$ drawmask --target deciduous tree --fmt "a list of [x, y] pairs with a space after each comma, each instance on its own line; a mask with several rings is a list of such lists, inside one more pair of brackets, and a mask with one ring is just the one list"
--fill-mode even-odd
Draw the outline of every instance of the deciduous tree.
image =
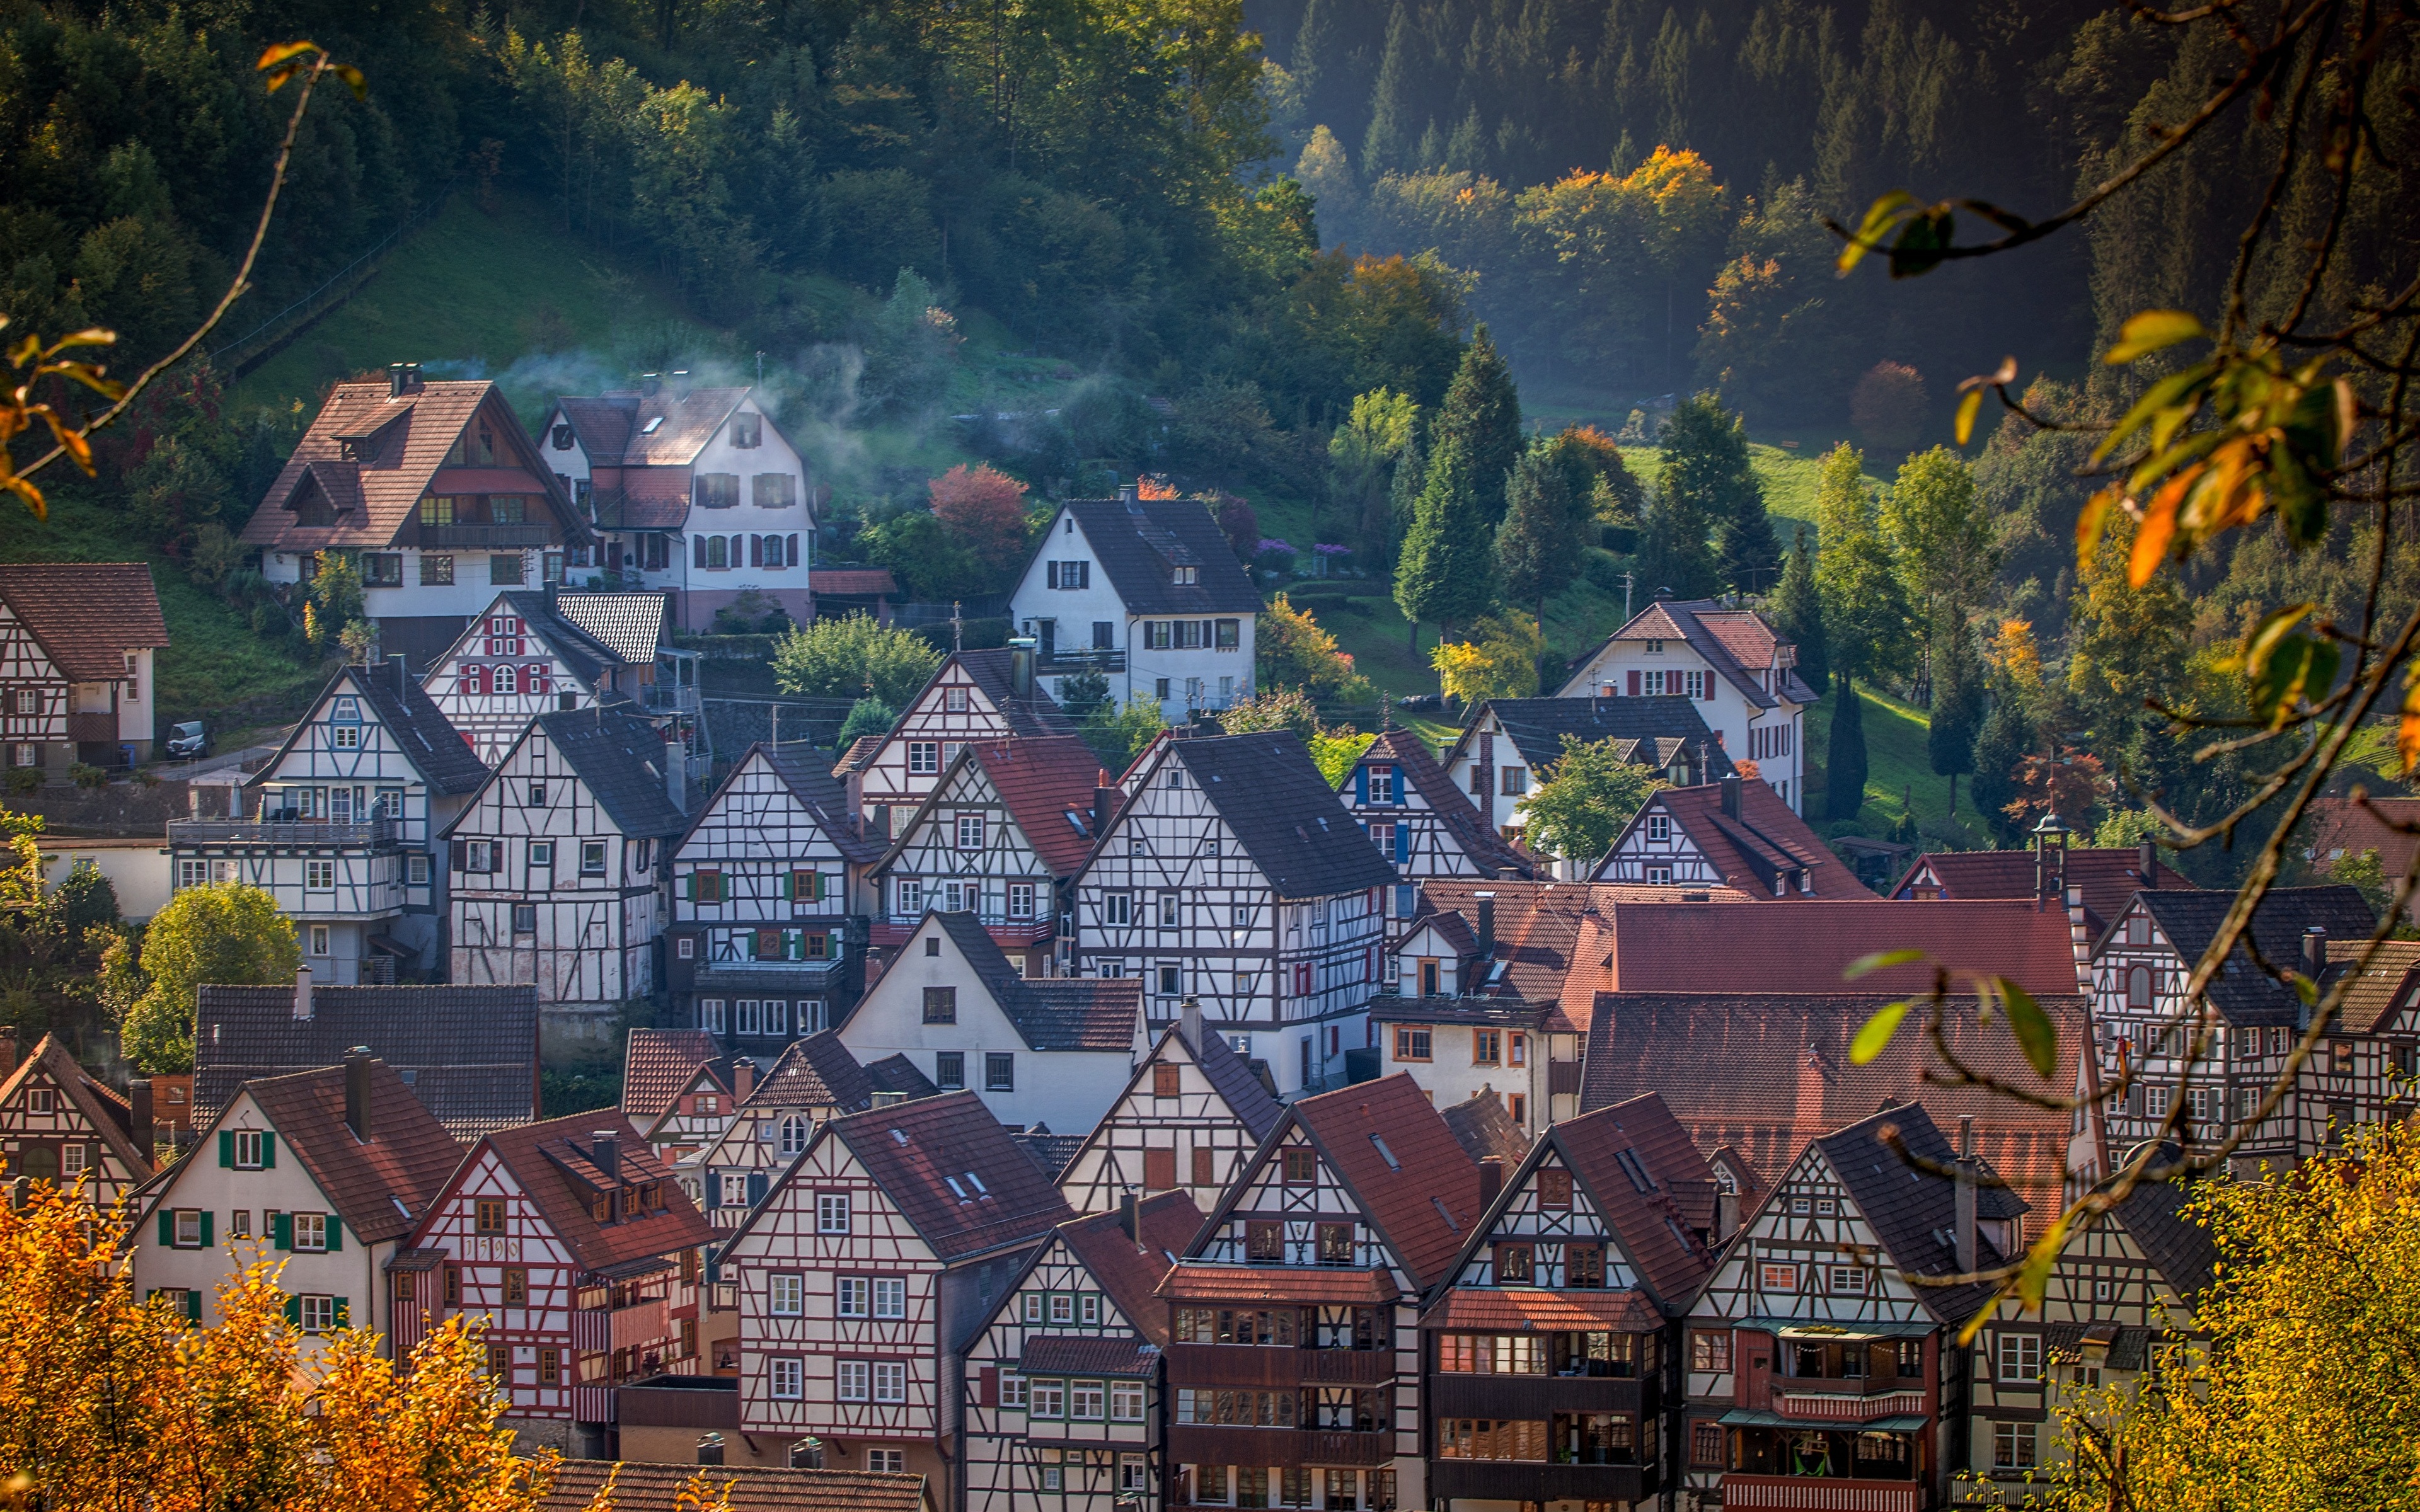
[[1467, 641], [1442, 641], [1432, 651], [1432, 665], [1438, 671], [1443, 692], [1471, 705], [1493, 698], [1526, 698], [1537, 695], [1540, 686], [1538, 664], [1544, 648], [1537, 623], [1514, 610], [1481, 618], [1471, 625]]
[[231, 882], [185, 888], [178, 892], [152, 918], [144, 934], [140, 963], [149, 985], [122, 1025], [122, 1045], [128, 1059], [148, 1074], [175, 1073], [192, 1070], [197, 988], [203, 984], [291, 984], [302, 961], [293, 922], [281, 912], [273, 896], [261, 888]]
[[821, 697], [857, 697], [868, 695], [894, 708], [903, 707], [923, 687], [941, 663], [942, 654], [912, 631], [882, 625], [861, 609], [836, 620], [820, 619], [808, 625], [796, 627], [775, 640], [771, 661], [777, 686], [783, 693]]
[[989, 563], [1021, 560], [1026, 548], [1026, 485], [985, 464], [959, 464], [928, 484], [934, 515], [955, 541]]
[[1622, 761], [1614, 739], [1588, 743], [1567, 734], [1562, 739], [1562, 754], [1517, 806], [1526, 823], [1526, 841], [1532, 849], [1575, 862], [1591, 863], [1605, 856], [1652, 793], [1668, 784], [1645, 766]]

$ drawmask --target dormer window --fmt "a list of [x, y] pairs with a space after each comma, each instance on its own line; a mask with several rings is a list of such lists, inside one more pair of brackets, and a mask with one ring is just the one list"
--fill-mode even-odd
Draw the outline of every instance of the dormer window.
[[574, 444], [573, 427], [567, 424], [559, 424], [551, 427], [551, 445], [555, 451], [570, 451]]
[[1198, 584], [1198, 566], [1181, 565], [1173, 568], [1171, 580], [1173, 584], [1181, 586]]

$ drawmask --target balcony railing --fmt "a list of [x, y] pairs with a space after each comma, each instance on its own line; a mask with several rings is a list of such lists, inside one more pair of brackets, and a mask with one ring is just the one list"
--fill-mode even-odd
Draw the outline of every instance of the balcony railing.
[[67, 715], [67, 733], [69, 740], [80, 744], [104, 744], [116, 742], [118, 738], [118, 717], [113, 711], [76, 711]]
[[1814, 1381], [1803, 1379], [1787, 1385], [1775, 1384], [1770, 1393], [1771, 1411], [1786, 1418], [1854, 1424], [1887, 1417], [1925, 1415], [1928, 1411], [1926, 1394], [1920, 1389], [1880, 1387], [1854, 1381]]
[[1549, 1095], [1575, 1095], [1581, 1093], [1583, 1066], [1581, 1061], [1549, 1061]]
[[1783, 1476], [1727, 1473], [1721, 1479], [1722, 1504], [1727, 1512], [1919, 1512], [1922, 1489], [1915, 1483], [1807, 1476]]
[[419, 528], [419, 540], [424, 548], [502, 548], [544, 547], [554, 543], [555, 533], [550, 526], [540, 523], [515, 524], [474, 524], [424, 525]]
[[1075, 674], [1093, 670], [1107, 674], [1124, 672], [1126, 669], [1126, 652], [1114, 649], [1066, 649], [1044, 653], [1036, 657], [1035, 670], [1037, 673], [1052, 675]]
[[179, 820], [167, 823], [170, 845], [247, 845], [302, 849], [377, 848], [394, 845], [396, 841], [396, 823], [384, 817], [350, 822], [299, 821]]
[[1388, 1463], [1394, 1455], [1394, 1435], [1390, 1430], [1362, 1431], [1341, 1429], [1220, 1427], [1177, 1424], [1170, 1428], [1170, 1456], [1178, 1462], [1282, 1466], [1376, 1466]]
[[650, 712], [696, 714], [700, 707], [700, 691], [695, 686], [675, 686], [660, 684], [648, 684], [640, 689], [640, 704]]

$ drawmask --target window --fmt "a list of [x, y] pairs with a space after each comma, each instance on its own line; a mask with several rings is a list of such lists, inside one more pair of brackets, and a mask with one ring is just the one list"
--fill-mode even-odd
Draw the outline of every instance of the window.
[[873, 1297], [873, 1317], [878, 1319], [904, 1319], [906, 1316], [906, 1283], [904, 1278], [876, 1278], [872, 1284]]
[[965, 1053], [958, 1051], [942, 1051], [936, 1054], [935, 1084], [942, 1090], [962, 1089], [965, 1086]]
[[1491, 1029], [1474, 1029], [1472, 1033], [1473, 1044], [1472, 1063], [1476, 1066], [1495, 1066], [1501, 1063], [1501, 1031]]
[[1356, 1260], [1356, 1226], [1350, 1223], [1321, 1223], [1317, 1227], [1318, 1263], [1324, 1265], [1351, 1266]]
[[722, 1172], [718, 1177], [719, 1200], [716, 1205], [734, 1208], [749, 1206], [746, 1173], [740, 1172]]
[[1501, 769], [1500, 791], [1503, 795], [1524, 795], [1528, 790], [1528, 775], [1527, 767], [1508, 766]]
[[1074, 561], [1053, 561], [1046, 563], [1046, 588], [1059, 590], [1078, 590], [1089, 587], [1089, 560]]
[[908, 771], [911, 776], [938, 775], [939, 768], [939, 746], [938, 742], [925, 742], [910, 741], [908, 748]]
[[1011, 1091], [1015, 1089], [1013, 1053], [994, 1052], [985, 1054], [985, 1089], [991, 1091]]
[[1601, 1244], [1568, 1245], [1565, 1254], [1566, 1286], [1575, 1288], [1601, 1288], [1606, 1285], [1605, 1253]]
[[836, 1363], [835, 1377], [836, 1398], [844, 1402], [863, 1402], [869, 1399], [870, 1365], [864, 1361], [842, 1360]]
[[1317, 1158], [1315, 1150], [1303, 1147], [1291, 1147], [1282, 1151], [1283, 1180], [1290, 1184], [1306, 1184], [1313, 1182], [1316, 1178]]
[[1163, 995], [1179, 995], [1182, 991], [1182, 967], [1174, 964], [1163, 964], [1157, 967], [1157, 992]]
[[850, 1197], [847, 1193], [819, 1194], [816, 1200], [817, 1233], [829, 1235], [845, 1235], [850, 1232]]
[[1011, 1371], [1002, 1371], [999, 1378], [1000, 1403], [1002, 1407], [1022, 1409], [1028, 1405], [1028, 1383], [1022, 1376]]
[[1998, 1337], [1996, 1346], [1997, 1380], [2005, 1383], [2031, 1383], [2041, 1378], [2041, 1335], [2028, 1333], [2002, 1333]]
[[1995, 1471], [2022, 1471], [2034, 1468], [2037, 1463], [2037, 1427], [2031, 1423], [1998, 1422], [1993, 1425], [1993, 1467]]
[[1670, 838], [1670, 820], [1667, 814], [1651, 814], [1646, 820], [1646, 837], [1650, 841], [1660, 843], [1668, 841]]
[[552, 854], [553, 846], [551, 841], [534, 841], [529, 842], [528, 865], [533, 868], [551, 868], [552, 864]]
[[2148, 1009], [2153, 1005], [2152, 975], [2149, 966], [2135, 965], [2128, 970], [2126, 978], [2126, 1002], [2130, 1008]]
[[525, 559], [520, 552], [505, 554], [498, 554], [489, 556], [489, 581], [492, 586], [520, 586], [526, 581]]
[[1828, 1289], [1835, 1295], [1863, 1296], [1868, 1288], [1868, 1273], [1862, 1267], [1854, 1265], [1833, 1265], [1828, 1267]]
[[1533, 1279], [1533, 1248], [1528, 1243], [1499, 1243], [1495, 1250], [1495, 1278], [1498, 1285], [1528, 1285]]
[[[768, 1313], [777, 1317], [803, 1317], [803, 1274], [799, 1273], [773, 1273], [768, 1275]], [[836, 1291], [836, 1315], [843, 1317], [863, 1317], [863, 1280], [845, 1277], [839, 1280]], [[855, 1307], [852, 1311], [852, 1290]]]
[[925, 987], [923, 991], [923, 1022], [926, 1024], [946, 1025], [956, 1023], [954, 986]]
[[804, 1149], [812, 1128], [811, 1122], [804, 1115], [794, 1113], [783, 1116], [779, 1125], [778, 1148], [784, 1158], [797, 1155]]
[[867, 1470], [873, 1473], [899, 1473], [905, 1471], [905, 1450], [877, 1448], [867, 1450]]
[[325, 1334], [338, 1326], [334, 1297], [306, 1294], [299, 1298], [298, 1315], [302, 1330], [308, 1334]]
[[537, 1351], [537, 1382], [542, 1386], [559, 1385], [561, 1378], [561, 1350], [553, 1347], [542, 1347]]
[[324, 925], [311, 925], [309, 931], [309, 953], [316, 957], [323, 957], [332, 954], [331, 927]]
[[173, 1248], [200, 1248], [206, 1246], [206, 1214], [197, 1210], [180, 1209], [175, 1211], [170, 1229]]
[[1436, 1422], [1436, 1453], [1443, 1458], [1544, 1461], [1548, 1457], [1547, 1424], [1543, 1420], [1500, 1420], [1439, 1418]]
[[1105, 1418], [1107, 1396], [1104, 1382], [1097, 1381], [1078, 1381], [1070, 1383], [1069, 1397], [1069, 1418], [1078, 1420], [1097, 1421]]
[[535, 934], [536, 931], [536, 908], [535, 904], [514, 904], [511, 913], [511, 927], [514, 934]]
[[305, 890], [320, 891], [333, 890], [334, 887], [334, 862], [331, 860], [305, 860]]
[[1006, 888], [1007, 917], [1013, 920], [1031, 920], [1036, 917], [1037, 887], [1032, 883], [1010, 883]]
[[1731, 1367], [1732, 1335], [1727, 1331], [1698, 1330], [1690, 1334], [1690, 1370], [1698, 1372], [1728, 1372]]
[[1110, 1383], [1109, 1389], [1110, 1420], [1120, 1422], [1141, 1422], [1144, 1415], [1145, 1391], [1142, 1382], [1135, 1381], [1121, 1381]]
[[331, 1249], [331, 1220], [327, 1214], [296, 1212], [290, 1215], [292, 1249], [298, 1252], [319, 1253]]
[[1798, 1267], [1793, 1263], [1764, 1262], [1760, 1267], [1760, 1288], [1768, 1292], [1795, 1292], [1798, 1288]]
[[528, 1298], [528, 1272], [524, 1267], [506, 1267], [503, 1272], [503, 1300], [507, 1306], [526, 1306]]
[[506, 1204], [503, 1198], [478, 1198], [474, 1206], [474, 1233], [482, 1235], [500, 1235], [506, 1231]]
[[1718, 1421], [1698, 1420], [1691, 1423], [1690, 1461], [1695, 1467], [1722, 1468], [1726, 1462], [1725, 1432]]
[[873, 1383], [873, 1400], [878, 1404], [900, 1404], [906, 1402], [906, 1364], [899, 1362], [875, 1362], [872, 1368]]
[[1254, 1220], [1246, 1223], [1246, 1259], [1252, 1262], [1280, 1262], [1283, 1258], [1283, 1226], [1280, 1222]]
[[452, 586], [455, 581], [455, 558], [449, 554], [436, 554], [423, 553], [419, 558], [418, 580], [423, 586]]
[[265, 1168], [269, 1164], [268, 1141], [271, 1136], [262, 1130], [238, 1130], [233, 1134], [233, 1165], [237, 1169], [255, 1170]]
[[[799, 1399], [803, 1395], [803, 1360], [795, 1356], [772, 1356], [768, 1362], [768, 1390], [770, 1397], [786, 1400]], [[849, 1396], [848, 1372], [852, 1362], [842, 1362], [840, 1396], [842, 1400], [862, 1399], [862, 1375], [857, 1379], [857, 1396], [853, 1398]], [[856, 1369], [861, 1373], [863, 1365], [857, 1363]]]
[[581, 870], [583, 875], [603, 875], [606, 870], [606, 846], [603, 841], [582, 841], [581, 859]]
[[1427, 1061], [1431, 1059], [1431, 1031], [1427, 1026], [1396, 1026], [1394, 1033], [1394, 1058], [1399, 1061]]
[[1029, 1412], [1034, 1418], [1060, 1419], [1065, 1416], [1065, 1381], [1047, 1380], [1033, 1380], [1028, 1383]]

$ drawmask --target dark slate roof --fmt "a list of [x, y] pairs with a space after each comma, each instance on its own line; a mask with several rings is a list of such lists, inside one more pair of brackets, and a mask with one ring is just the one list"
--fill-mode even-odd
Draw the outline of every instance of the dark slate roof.
[[311, 1020], [293, 1018], [293, 987], [204, 985], [198, 991], [194, 1119], [197, 1125], [217, 1114], [241, 1082], [335, 1065], [349, 1047], [362, 1044], [394, 1070], [456, 1138], [465, 1139], [526, 1122], [537, 1114], [537, 999], [533, 986], [314, 986]]
[[1494, 699], [1482, 703], [1467, 722], [1450, 754], [1458, 760], [1490, 711], [1521, 757], [1535, 770], [1561, 760], [1565, 734], [1588, 744], [1611, 739], [1624, 761], [1664, 768], [1686, 750], [1702, 768], [1700, 775], [1707, 781], [1733, 773], [1731, 762], [1703, 720], [1698, 704], [1685, 697]]
[[[834, 775], [822, 750], [800, 742], [783, 746], [760, 744], [751, 748], [751, 753], [762, 753], [770, 768], [783, 779], [796, 800], [805, 807], [846, 859], [854, 865], [869, 865], [882, 855], [882, 844], [866, 840], [849, 804], [845, 787]], [[701, 815], [712, 805], [701, 805]], [[735, 774], [745, 760], [734, 765]]]
[[1499, 1096], [1491, 1090], [1481, 1090], [1464, 1102], [1443, 1109], [1441, 1113], [1457, 1142], [1474, 1161], [1493, 1157], [1503, 1161], [1508, 1170], [1521, 1161], [1529, 1145]]
[[939, 1095], [939, 1088], [902, 1053], [867, 1064], [864, 1071], [876, 1092], [896, 1092], [912, 1101]]
[[1171, 759], [1181, 764], [1281, 899], [1303, 899], [1334, 895], [1394, 883], [1398, 875], [1369, 840], [1320, 772], [1299, 736], [1288, 730], [1169, 742], [1161, 765]]
[[[1954, 1182], [1908, 1163], [1880, 1139], [1885, 1125], [1895, 1126], [1907, 1151], [1920, 1161], [1943, 1167], [1954, 1163], [1957, 1150], [1920, 1103], [1893, 1105], [1815, 1141], [1895, 1267], [1918, 1275], [1958, 1274], [1955, 1248], [1956, 1201]], [[1993, 1297], [1993, 1287], [1972, 1284], [1954, 1288], [1916, 1288], [1916, 1299], [1945, 1324], [1963, 1325]], [[2026, 1205], [2005, 1187], [1985, 1184], [1976, 1190], [1978, 1218], [1988, 1221], [2015, 1219], [2027, 1211]], [[2008, 1261], [1985, 1238], [1978, 1237], [1977, 1268], [1987, 1271]]]
[[[2323, 928], [2331, 940], [2365, 938], [2376, 931], [2377, 919], [2358, 890], [2349, 885], [2272, 889], [2255, 910], [2247, 935], [2270, 969], [2265, 972], [2239, 942], [2207, 989], [2207, 1000], [2231, 1020], [2243, 1025], [2296, 1023], [2302, 1007], [2297, 994], [2268, 972], [2299, 970], [2304, 932], [2313, 926]], [[2136, 894], [2139, 901], [2190, 968], [2208, 949], [2236, 899], [2234, 891], [2172, 891], [2162, 889]]]
[[742, 1107], [836, 1107], [849, 1112], [870, 1107], [876, 1086], [871, 1076], [841, 1041], [837, 1032], [829, 1030], [791, 1042], [743, 1102]]
[[1457, 787], [1431, 751], [1426, 738], [1415, 731], [1396, 727], [1380, 733], [1357, 764], [1393, 765], [1399, 780], [1416, 788], [1449, 836], [1479, 867], [1501, 876], [1528, 878], [1533, 874], [1532, 862], [1495, 832], [1463, 790]]
[[[583, 1269], [598, 1273], [709, 1244], [714, 1235], [668, 1168], [620, 1110], [601, 1108], [488, 1134], [485, 1143], [537, 1208], [543, 1220]], [[616, 1161], [622, 1184], [659, 1183], [663, 1204], [662, 1210], [628, 1216], [608, 1225], [596, 1222], [592, 1203], [610, 1186], [599, 1165], [595, 1134], [609, 1130], [617, 1135]]]
[[[1002, 648], [954, 652], [952, 657], [1006, 720], [1014, 736], [1075, 735], [1078, 728], [1038, 685], [1028, 698], [1016, 697], [1013, 675], [1014, 650]], [[947, 662], [935, 671], [935, 681], [944, 674]]]
[[276, 772], [279, 763], [304, 737], [331, 697], [344, 691], [361, 695], [379, 722], [389, 732], [398, 751], [410, 761], [435, 795], [458, 795], [474, 792], [489, 777], [489, 769], [417, 682], [397, 673], [397, 664], [391, 660], [376, 668], [344, 667], [332, 678], [311, 706], [310, 714], [291, 730], [273, 756], [246, 784], [257, 785]]
[[1478, 1165], [1455, 1139], [1448, 1124], [1408, 1074], [1400, 1073], [1299, 1100], [1289, 1110], [1307, 1131], [1331, 1170], [1345, 1183], [1358, 1208], [1376, 1227], [1418, 1288], [1426, 1288], [1443, 1275], [1483, 1213]]
[[[1652, 808], [1668, 814], [1707, 859], [1726, 885], [1772, 901], [1776, 878], [1786, 888], [1777, 901], [1826, 898], [1871, 899], [1873, 895], [1765, 780], [1734, 777], [1692, 786], [1669, 788], [1655, 793], [1629, 826], [1636, 829]], [[1724, 810], [1724, 794], [1730, 783], [1738, 783], [1737, 814]], [[1801, 891], [1795, 874], [1802, 870], [1808, 873], [1812, 891]]]
[[633, 713], [626, 703], [538, 715], [535, 721], [624, 836], [669, 838], [684, 830], [689, 821], [668, 795], [662, 764], [666, 743], [655, 726]]
[[1012, 1133], [1011, 1136], [1047, 1178], [1055, 1182], [1084, 1144], [1085, 1135], [1053, 1134], [1044, 1125], [1037, 1125], [1034, 1129]]
[[[1114, 500], [1070, 501], [1062, 507], [1075, 518], [1127, 612], [1136, 615], [1253, 615], [1262, 608], [1261, 598], [1204, 503], [1193, 500], [1125, 501]], [[1172, 569], [1180, 564], [1198, 567], [1196, 584], [1176, 585]], [[1050, 548], [1053, 536], [1046, 534], [1036, 546], [1036, 554]]]
[[251, 1081], [244, 1086], [288, 1149], [301, 1162], [356, 1238], [374, 1243], [405, 1236], [462, 1159], [463, 1149], [390, 1067], [374, 1061], [371, 1070], [370, 1140], [359, 1140], [346, 1120], [346, 1068], [340, 1066]]
[[936, 925], [947, 933], [1031, 1050], [1130, 1053], [1141, 1004], [1140, 978], [1075, 978], [1026, 979], [1007, 958], [972, 912], [935, 914]]
[[2198, 1307], [2200, 1295], [2216, 1282], [2220, 1255], [2211, 1229], [2183, 1211], [2196, 1195], [2185, 1181], [2141, 1182], [2112, 1211], [2166, 1282], [2186, 1304]]
[[[1699, 1231], [1711, 1227], [1716, 1187], [1713, 1169], [1659, 1096], [1650, 1093], [1551, 1125], [1547, 1134], [1608, 1221], [1652, 1291], [1667, 1311], [1676, 1314], [1691, 1304], [1716, 1258], [1699, 1239]], [[1637, 1162], [1638, 1175], [1633, 1175], [1625, 1151]]]
[[1276, 1125], [1284, 1109], [1250, 1060], [1236, 1052], [1224, 1035], [1214, 1030], [1200, 1035], [1200, 1044], [1184, 1035], [1182, 1023], [1171, 1026], [1169, 1032], [1177, 1036], [1231, 1112], [1247, 1128], [1256, 1142], [1264, 1137]]
[[934, 1251], [945, 1262], [1039, 1239], [1074, 1215], [1053, 1183], [972, 1092], [954, 1092], [834, 1119], [826, 1132], [845, 1142], [865, 1170]]

